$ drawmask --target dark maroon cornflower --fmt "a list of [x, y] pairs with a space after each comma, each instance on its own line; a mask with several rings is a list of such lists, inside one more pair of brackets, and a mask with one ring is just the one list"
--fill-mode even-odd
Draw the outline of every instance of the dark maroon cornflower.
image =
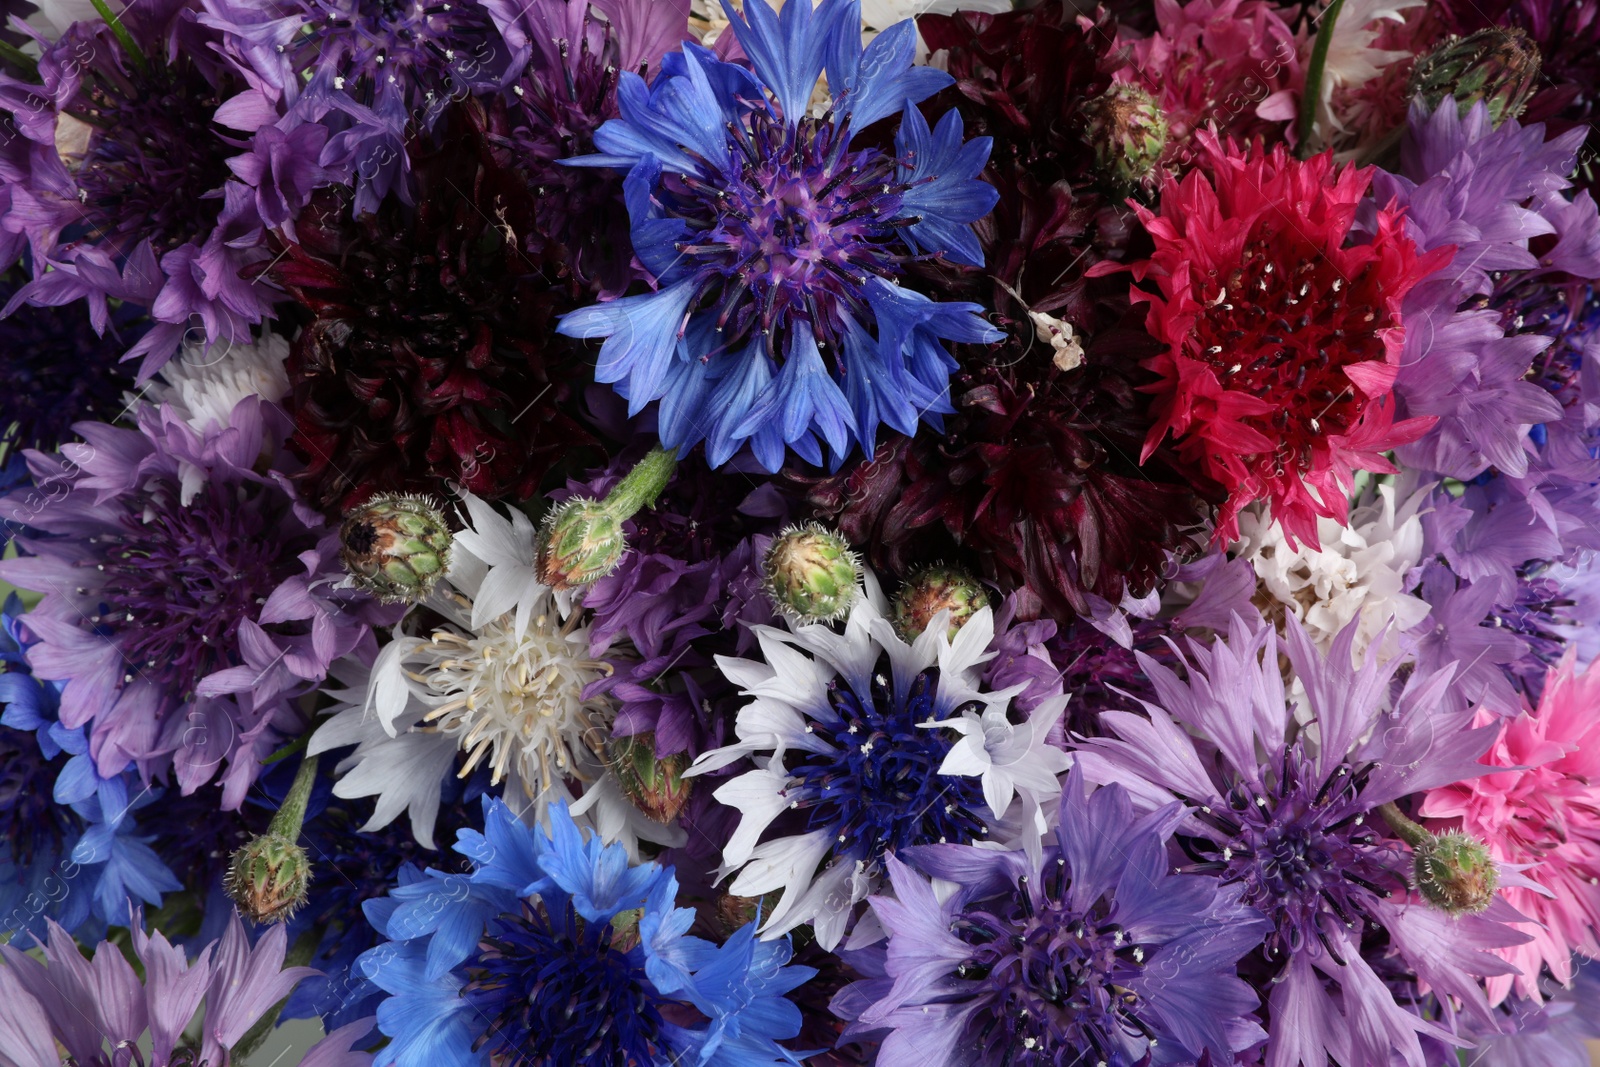
[[1117, 604], [1125, 595], [1144, 596], [1154, 589], [1167, 554], [1203, 515], [1197, 484], [1160, 450], [1142, 467], [1136, 460], [1149, 422], [1135, 385], [1136, 359], [1153, 345], [1142, 332], [1105, 330], [1086, 348], [1083, 365], [1064, 370], [1040, 342], [1030, 354], [1023, 345], [1010, 364], [977, 365], [955, 377], [957, 414], [948, 420], [946, 437], [890, 438], [872, 461], [813, 484], [809, 502], [836, 523], [853, 543], [868, 547], [873, 564], [902, 573], [920, 559], [968, 557], [1006, 592], [1020, 592], [1019, 614], [1031, 618], [1044, 610], [1064, 616], [1090, 611], [1089, 595]]
[[1162, 451], [1141, 467], [1137, 457], [1149, 424], [1138, 361], [1155, 350], [1138, 325], [1121, 328], [1127, 296], [1083, 275], [1089, 265], [1124, 254], [1131, 236], [1126, 207], [1097, 179], [1083, 105], [1111, 83], [1102, 66], [1116, 26], [1081, 27], [1065, 4], [1049, 3], [1025, 12], [922, 17], [917, 24], [932, 49], [943, 49], [957, 84], [948, 94], [970, 132], [995, 139], [983, 179], [1002, 193], [993, 213], [974, 226], [988, 269], [963, 272], [944, 263], [924, 267], [925, 279], [941, 293], [989, 306], [1005, 336], [997, 346], [955, 345], [963, 367], [951, 381], [956, 414], [947, 417], [945, 438], [889, 436], [872, 459], [813, 485], [809, 500], [882, 568], [903, 572], [917, 559], [969, 559], [1005, 592], [1021, 591], [1023, 616], [1088, 612], [1090, 594], [1112, 602], [1151, 591], [1166, 553], [1202, 514], [1195, 482]]
[[311, 318], [295, 343], [289, 363], [296, 428], [293, 443], [308, 461], [302, 484], [313, 504], [329, 508], [355, 505], [377, 492], [466, 490], [488, 499], [532, 496], [550, 464], [590, 438], [564, 411], [569, 380], [584, 370], [571, 343], [553, 336], [553, 315], [571, 306], [574, 294], [560, 280], [559, 249], [541, 243], [535, 192], [493, 157], [483, 140], [481, 108], [469, 100], [455, 109], [439, 147], [414, 139], [410, 152], [417, 193], [415, 208], [391, 199], [355, 221], [331, 191], [323, 191], [302, 216], [269, 275], [298, 300]]
[[[537, 252], [549, 250], [577, 282], [607, 296], [619, 296], [636, 277], [620, 172], [575, 170], [559, 161], [594, 152], [594, 134], [606, 120], [617, 117], [616, 91], [620, 70], [631, 70], [650, 78], [658, 71], [663, 50], [685, 38], [687, 0], [621, 0], [594, 4], [538, 0], [518, 6], [518, 18], [507, 23], [509, 36], [528, 39], [529, 57], [506, 91], [488, 100], [490, 141], [505, 152], [504, 160], [535, 189], [538, 227], [532, 236]], [[594, 7], [602, 8], [608, 18], [596, 18]]]

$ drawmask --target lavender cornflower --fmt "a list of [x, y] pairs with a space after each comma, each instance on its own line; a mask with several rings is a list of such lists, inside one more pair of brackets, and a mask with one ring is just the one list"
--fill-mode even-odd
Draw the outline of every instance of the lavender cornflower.
[[[115, 944], [102, 941], [88, 960], [65, 931], [51, 923], [41, 962], [11, 944], [0, 947], [0, 1047], [17, 1067], [58, 1067], [58, 1046], [66, 1051], [66, 1062], [85, 1067], [119, 1067], [132, 1063], [148, 1067], [183, 1067], [193, 1063], [224, 1064], [257, 1022], [303, 978], [315, 972], [303, 967], [283, 968], [287, 945], [285, 928], [275, 925], [253, 945], [236, 915], [219, 941], [207, 945], [193, 961], [159, 932], [147, 933], [135, 915], [131, 940], [145, 977], [138, 975]], [[370, 1055], [349, 1051], [349, 1043], [371, 1027], [368, 1020], [357, 1031], [332, 1034], [307, 1053], [304, 1063], [327, 1067], [368, 1067]], [[205, 1018], [197, 1041], [184, 1034], [203, 1001]]]
[[[1491, 913], [1449, 916], [1407, 892], [1411, 858], [1375, 817], [1378, 806], [1412, 793], [1485, 774], [1475, 759], [1487, 749], [1494, 731], [1470, 728], [1471, 711], [1440, 703], [1450, 672], [1414, 674], [1392, 707], [1385, 698], [1401, 659], [1351, 661], [1358, 623], [1341, 630], [1324, 657], [1295, 619], [1288, 617], [1283, 641], [1269, 625], [1252, 630], [1236, 617], [1226, 637], [1208, 647], [1193, 641], [1180, 663], [1186, 678], [1143, 655], [1139, 656], [1157, 694], [1140, 713], [1108, 710], [1100, 718], [1107, 736], [1085, 740], [1076, 758], [1092, 781], [1123, 783], [1145, 810], [1180, 801], [1191, 810], [1178, 831], [1195, 869], [1243, 887], [1243, 901], [1271, 919], [1259, 963], [1271, 977], [1269, 1064], [1386, 1063], [1396, 1056], [1412, 1067], [1423, 1067], [1422, 1037], [1463, 1044], [1452, 1032], [1453, 1015], [1438, 1021], [1422, 1018], [1380, 979], [1366, 932], [1381, 932], [1407, 969], [1474, 1020], [1489, 1021], [1490, 1010], [1480, 977], [1508, 972], [1509, 964], [1487, 951], [1526, 939]], [[1306, 723], [1286, 696], [1279, 652], [1283, 651], [1306, 694]]]
[[[1117, 1066], [1188, 1063], [1208, 1053], [1212, 1063], [1228, 1063], [1265, 1036], [1253, 1017], [1257, 995], [1236, 973], [1236, 964], [1270, 928], [1260, 914], [1242, 902], [1243, 888], [1201, 875], [1172, 873], [1166, 846], [1184, 811], [1175, 803], [1137, 818], [1128, 792], [1115, 784], [1090, 792], [1083, 774], [1073, 771], [1062, 790], [1058, 829], [1040, 857], [955, 845], [917, 847], [887, 861], [895, 895], [870, 898], [889, 940], [874, 950], [845, 954], [873, 976], [844, 989], [833, 1001], [834, 1012], [854, 1021], [845, 1038], [888, 1030], [875, 1062], [881, 1067], [943, 1067], [971, 1063], [1043, 1067], [1077, 1063]], [[955, 893], [941, 896], [913, 869], [956, 884]]]
[[132, 761], [147, 780], [171, 770], [187, 793], [222, 772], [224, 806], [236, 809], [259, 771], [259, 760], [304, 726], [298, 698], [320, 686], [333, 659], [373, 644], [369, 624], [391, 618], [362, 593], [338, 588], [337, 535], [297, 499], [287, 479], [295, 464], [284, 447], [289, 427], [283, 411], [253, 395], [237, 403], [227, 424], [198, 431], [165, 407], [142, 406], [134, 430], [88, 422], [74, 427], [87, 443], [64, 446], [61, 454], [27, 453], [34, 485], [0, 499], [0, 516], [27, 529], [15, 539], [27, 556], [0, 563], [0, 578], [46, 594], [24, 622], [41, 640], [26, 653], [36, 675], [63, 684], [60, 705], [64, 728], [88, 727], [89, 751], [101, 775], [119, 775]]

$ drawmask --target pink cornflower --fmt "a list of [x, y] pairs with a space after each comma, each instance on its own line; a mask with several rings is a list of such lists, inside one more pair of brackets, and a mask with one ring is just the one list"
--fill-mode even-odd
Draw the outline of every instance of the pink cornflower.
[[[1501, 895], [1533, 922], [1523, 925], [1533, 941], [1497, 951], [1522, 971], [1520, 975], [1488, 978], [1491, 1001], [1499, 1004], [1513, 987], [1520, 996], [1538, 1000], [1541, 964], [1562, 984], [1569, 984], [1574, 976], [1573, 953], [1600, 956], [1595, 930], [1600, 926], [1600, 670], [1576, 674], [1576, 654], [1571, 649], [1549, 675], [1539, 706], [1503, 723], [1500, 736], [1481, 762], [1507, 769], [1430, 792], [1420, 810], [1424, 817], [1452, 822], [1484, 841], [1494, 857], [1505, 865], [1528, 865], [1524, 876], [1554, 893], [1548, 898], [1528, 888], [1505, 886]], [[1480, 712], [1482, 722], [1493, 718], [1488, 712]]]

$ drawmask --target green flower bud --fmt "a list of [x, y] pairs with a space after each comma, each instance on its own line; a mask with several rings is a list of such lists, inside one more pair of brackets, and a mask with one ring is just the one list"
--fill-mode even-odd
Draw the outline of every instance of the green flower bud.
[[588, 584], [613, 572], [627, 549], [623, 524], [645, 506], [652, 506], [673, 476], [677, 461], [674, 454], [658, 447], [650, 452], [600, 501], [573, 499], [555, 509], [547, 518], [539, 546], [538, 567], [541, 580], [556, 590]]
[[306, 807], [316, 776], [318, 756], [303, 757], [288, 792], [266, 831], [235, 851], [224, 879], [224, 887], [242, 914], [259, 923], [286, 921], [304, 903], [311, 876], [310, 861], [298, 842], [302, 829]]
[[1498, 883], [1498, 869], [1484, 844], [1464, 833], [1452, 831], [1436, 835], [1408, 817], [1391, 801], [1377, 808], [1397, 836], [1412, 848], [1415, 889], [1432, 905], [1452, 915], [1480, 913], [1491, 905]]
[[919, 637], [940, 611], [950, 611], [949, 637], [953, 637], [970, 617], [989, 604], [988, 590], [964, 569], [939, 565], [933, 565], [913, 574], [900, 589], [893, 604], [893, 625], [902, 638], [909, 642]]
[[1448, 97], [1458, 100], [1460, 113], [1464, 117], [1478, 99], [1486, 102], [1492, 125], [1497, 126], [1505, 119], [1519, 116], [1536, 90], [1542, 61], [1537, 47], [1521, 29], [1490, 27], [1463, 38], [1451, 36], [1415, 63], [1407, 87], [1408, 98], [1420, 96], [1431, 114]]
[[693, 779], [685, 779], [683, 775], [691, 761], [681, 753], [658, 758], [655, 751], [653, 734], [645, 733], [623, 737], [614, 737], [608, 744], [608, 761], [625, 794], [639, 809], [657, 823], [670, 823], [686, 805], [692, 791]]
[[764, 588], [776, 606], [805, 622], [831, 622], [846, 616], [860, 594], [861, 570], [859, 559], [844, 538], [815, 522], [788, 528], [773, 541], [765, 556], [763, 566]]
[[551, 513], [547, 519], [539, 547], [538, 568], [541, 581], [555, 589], [566, 589], [596, 581], [614, 570], [626, 550], [623, 521], [607, 510], [604, 502], [578, 498], [566, 502]]
[[1487, 909], [1493, 901], [1498, 882], [1498, 870], [1485, 845], [1465, 833], [1452, 831], [1434, 837], [1432, 842], [1414, 850], [1413, 856], [1415, 881], [1418, 890], [1429, 903], [1452, 915], [1479, 913]]
[[423, 496], [387, 494], [375, 497], [348, 513], [340, 530], [342, 562], [357, 585], [386, 603], [413, 602], [426, 598], [449, 567], [453, 537], [436, 501]]
[[1168, 139], [1168, 123], [1159, 105], [1151, 94], [1133, 83], [1115, 83], [1102, 95], [1088, 102], [1084, 107], [1087, 139], [1094, 149], [1097, 168], [1102, 177], [1118, 185], [1131, 186], [1144, 180], [1160, 161]]
[[257, 923], [285, 922], [304, 903], [310, 879], [310, 863], [304, 850], [292, 839], [270, 831], [254, 838], [234, 852], [224, 880], [225, 889], [243, 914]]

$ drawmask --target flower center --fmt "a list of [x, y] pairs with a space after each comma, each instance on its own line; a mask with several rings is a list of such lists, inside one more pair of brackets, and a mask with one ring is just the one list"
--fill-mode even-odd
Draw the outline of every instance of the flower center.
[[76, 163], [74, 177], [88, 222], [105, 239], [127, 242], [126, 251], [148, 236], [158, 255], [188, 242], [202, 243], [214, 228], [224, 202], [218, 192], [232, 175], [225, 160], [238, 153], [241, 142], [223, 136], [212, 121], [220, 102], [232, 92], [219, 92], [188, 61], [180, 58], [173, 67], [152, 62], [144, 72], [131, 66], [114, 79], [86, 78], [84, 94], [61, 121], [86, 123], [91, 129], [84, 153]]
[[587, 738], [600, 725], [605, 699], [584, 700], [583, 690], [611, 668], [589, 657], [587, 631], [577, 628], [578, 612], [564, 622], [547, 612], [536, 617], [521, 636], [516, 635], [513, 616], [504, 616], [471, 635], [440, 629], [417, 655], [430, 662], [419, 672], [432, 692], [449, 699], [425, 716], [439, 731], [455, 736], [469, 756], [459, 773], [463, 778], [486, 757], [494, 785], [514, 767], [526, 785], [548, 790], [557, 778], [587, 777], [593, 751]]
[[[808, 832], [825, 829], [836, 837], [836, 855], [875, 860], [887, 851], [917, 844], [944, 842], [971, 844], [986, 835], [980, 779], [939, 775], [938, 770], [952, 744], [942, 730], [919, 728], [917, 724], [936, 719], [937, 668], [926, 669], [914, 678], [903, 701], [894, 699], [885, 658], [879, 662], [867, 701], [837, 682], [830, 683], [829, 704], [838, 716], [836, 722], [815, 721], [809, 728], [828, 750], [814, 753], [792, 753], [791, 780], [785, 792], [791, 807], [806, 811]], [[958, 718], [963, 709], [956, 708], [950, 715]]]
[[178, 485], [159, 477], [146, 485], [142, 513], [125, 513], [121, 532], [92, 536], [89, 543], [104, 546], [94, 563], [103, 573], [100, 583], [101, 613], [89, 619], [114, 637], [127, 664], [126, 684], [137, 676], [155, 682], [173, 696], [187, 701], [198, 681], [225, 663], [226, 651], [235, 646], [240, 622], [256, 613], [268, 594], [302, 567], [296, 555], [314, 546], [314, 536], [263, 538], [261, 531], [293, 529], [289, 498], [264, 486], [225, 486], [214, 477], [203, 485], [189, 505], [181, 506]]
[[308, 16], [307, 26], [295, 43], [306, 63], [330, 67], [337, 72], [335, 86], [369, 101], [381, 85], [394, 83], [399, 79], [416, 80], [430, 99], [437, 97], [437, 108], [444, 108], [452, 81], [478, 81], [486, 64], [505, 61], [488, 42], [494, 36], [492, 22], [479, 4], [467, 2], [428, 2], [424, 0], [303, 0]]
[[[1063, 859], [1047, 861], [1042, 900], [1036, 904], [1025, 876], [1011, 896], [984, 906], [992, 910], [970, 911], [955, 924], [954, 934], [973, 948], [971, 957], [957, 968], [957, 977], [976, 984], [976, 997], [988, 1005], [969, 1022], [969, 1041], [990, 1053], [983, 1062], [1011, 1062], [1018, 1067], [1052, 1067], [1063, 1062], [1123, 1062], [1118, 1050], [1123, 1043], [1107, 1035], [1123, 1034], [1129, 1040], [1152, 1039], [1155, 1031], [1142, 1019], [1143, 1001], [1126, 986], [1144, 970], [1146, 949], [1132, 942], [1110, 916], [1104, 901], [1097, 901], [1088, 913], [1079, 913], [1065, 904], [1070, 879]], [[1082, 1055], [1080, 1060], [1059, 1059], [1067, 1051]]]
[[645, 977], [641, 950], [624, 951], [616, 946], [614, 926], [581, 920], [568, 903], [564, 913], [547, 914], [543, 904], [525, 906], [521, 915], [499, 916], [484, 937], [476, 960], [469, 964], [470, 979], [462, 996], [490, 1022], [487, 1031], [496, 1062], [504, 1067], [602, 1067], [655, 1064], [662, 1050], [660, 1000]]
[[1230, 838], [1223, 845], [1202, 841], [1192, 844], [1203, 869], [1223, 869], [1225, 881], [1244, 883], [1244, 900], [1277, 924], [1266, 940], [1267, 959], [1279, 960], [1284, 952], [1298, 952], [1316, 940], [1331, 953], [1329, 935], [1359, 926], [1373, 895], [1384, 897], [1406, 886], [1389, 853], [1375, 846], [1378, 838], [1365, 824], [1366, 807], [1356, 802], [1370, 768], [1356, 770], [1341, 764], [1315, 792], [1297, 783], [1313, 783], [1309, 764], [1293, 764], [1275, 792], [1258, 796], [1240, 784], [1231, 791], [1226, 812], [1203, 808], [1197, 817]]
[[769, 338], [768, 351], [781, 360], [785, 347], [770, 340], [800, 320], [809, 324], [821, 346], [840, 342], [834, 323], [845, 313], [857, 321], [873, 321], [860, 293], [869, 276], [896, 277], [909, 257], [894, 227], [917, 221], [899, 216], [908, 185], [897, 178], [893, 159], [878, 151], [848, 152], [848, 137], [827, 120], [803, 119], [793, 130], [764, 111], [752, 112], [747, 130], [730, 124], [731, 170], [706, 181], [671, 174], [664, 176], [660, 193], [669, 213], [687, 220], [693, 233], [676, 244], [678, 251], [697, 260], [701, 299], [717, 309], [716, 324], [725, 348], [734, 347], [754, 330]]

